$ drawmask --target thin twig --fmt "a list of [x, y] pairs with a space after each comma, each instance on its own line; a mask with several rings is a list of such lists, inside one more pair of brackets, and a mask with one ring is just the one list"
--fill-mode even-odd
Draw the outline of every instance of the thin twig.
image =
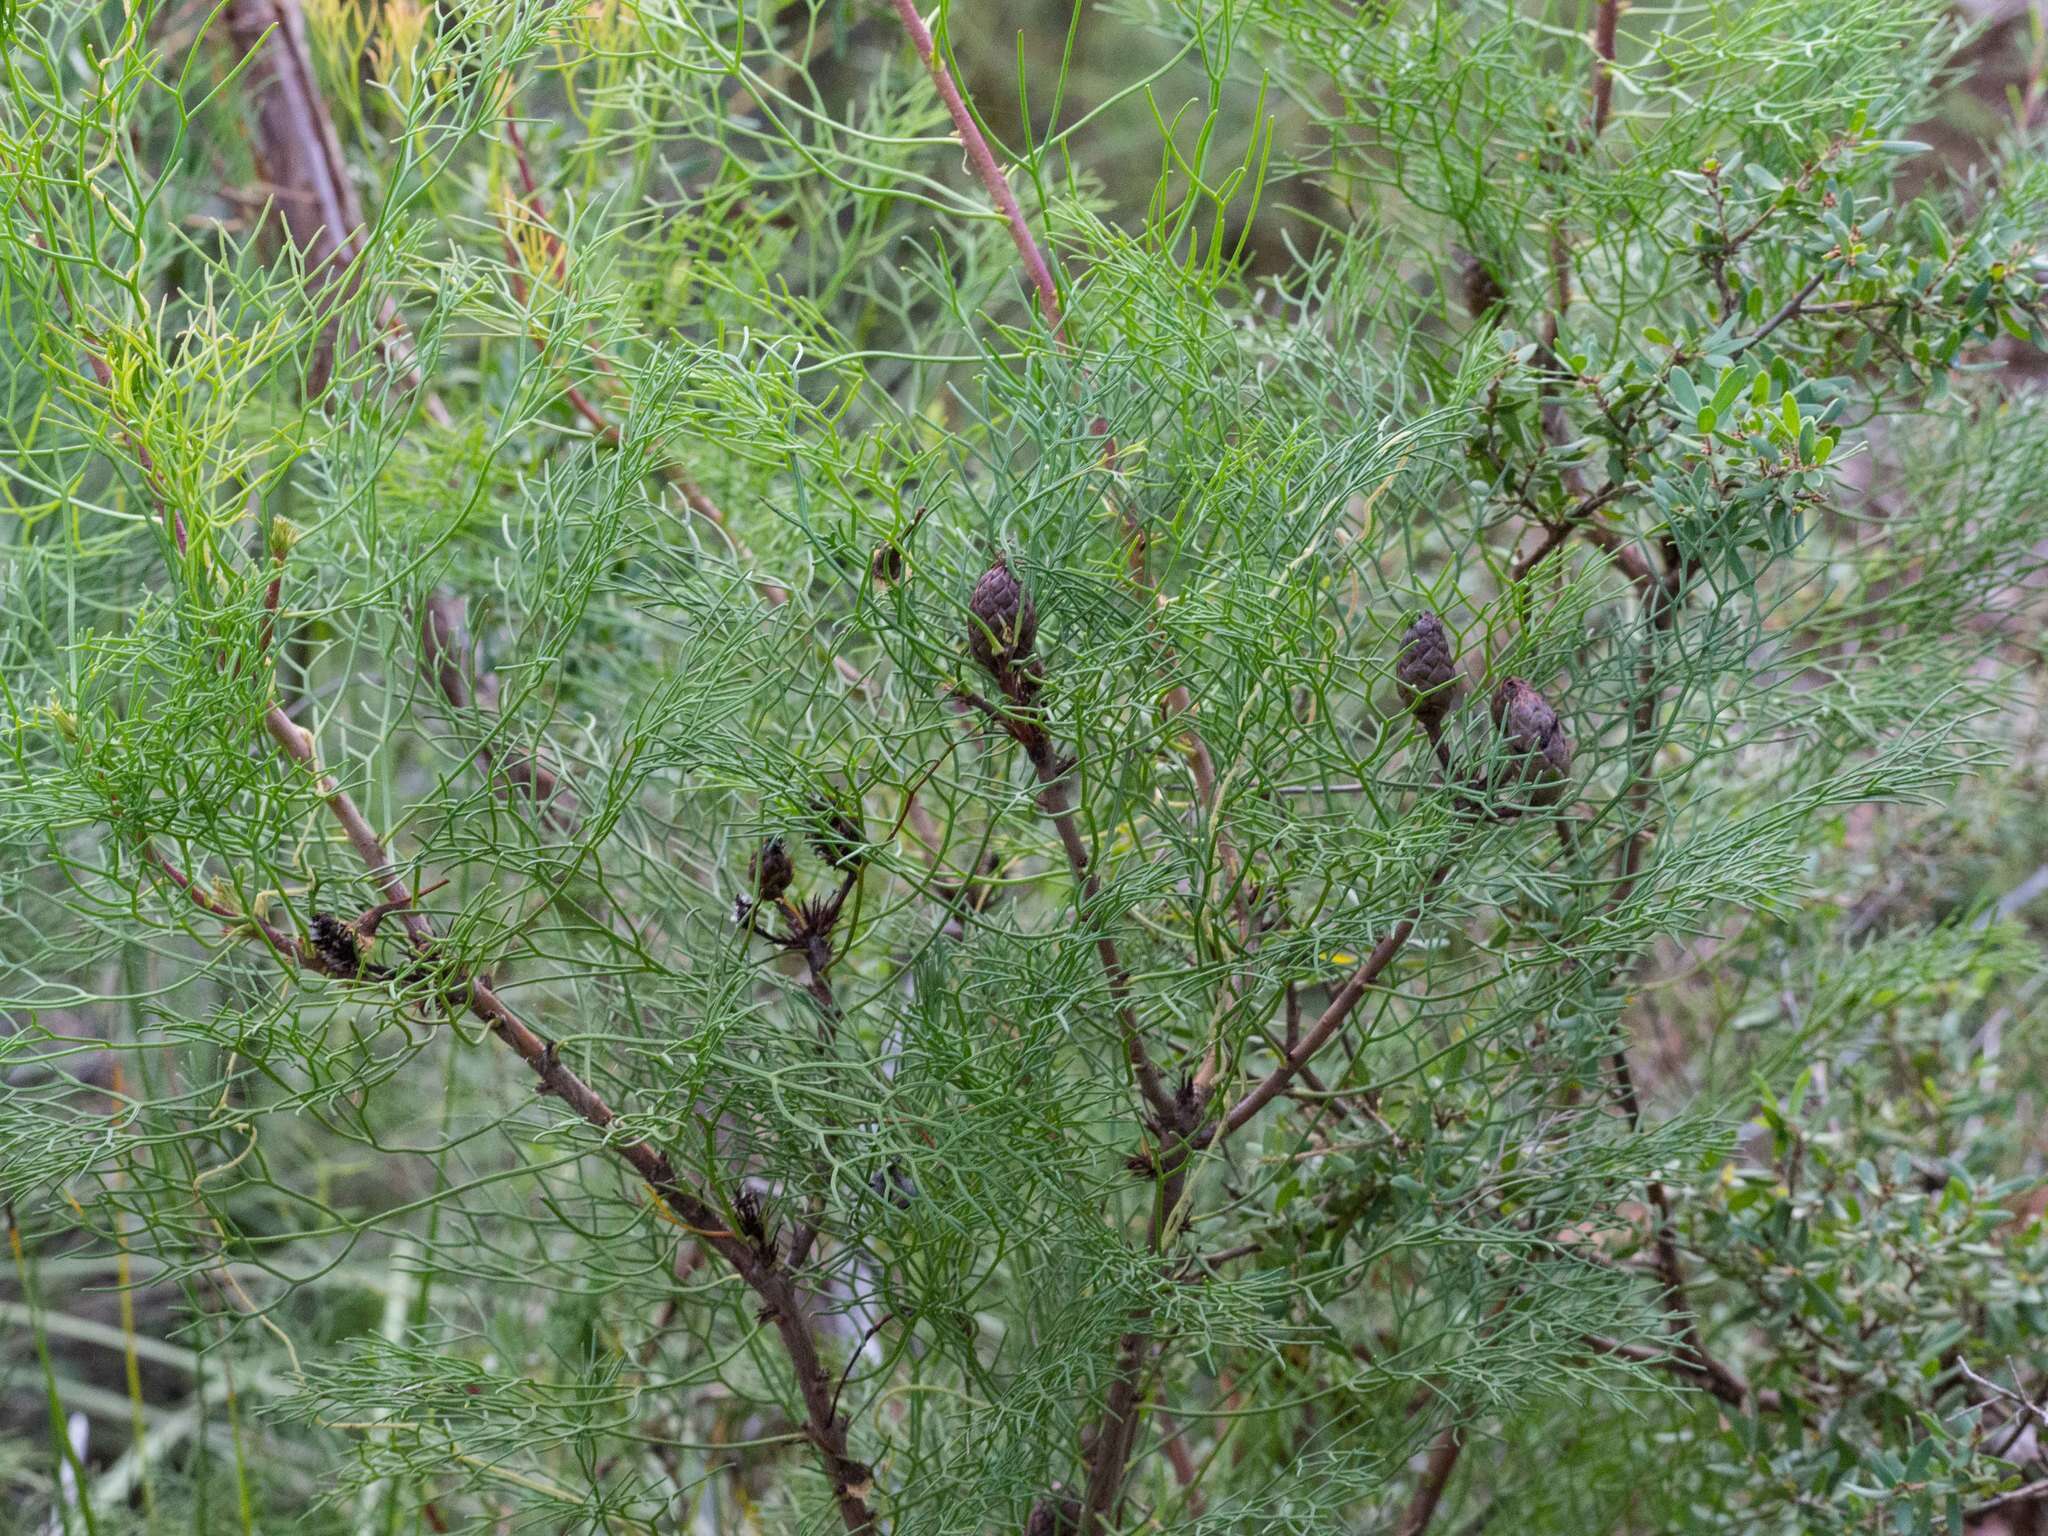
[[1531, 572], [1560, 547], [1572, 533], [1588, 523], [1598, 511], [1613, 501], [1638, 489], [1632, 482], [1623, 481], [1611, 483], [1585, 495], [1560, 518], [1545, 525], [1545, 537], [1533, 551], [1510, 565], [1510, 580], [1515, 583], [1525, 581]]
[[1598, 0], [1593, 40], [1596, 57], [1593, 90], [1592, 136], [1597, 139], [1603, 131], [1610, 114], [1620, 0]]
[[[806, 1434], [825, 1464], [842, 1522], [849, 1532], [870, 1533], [877, 1526], [867, 1498], [872, 1486], [872, 1470], [849, 1455], [846, 1423], [837, 1416], [829, 1376], [818, 1353], [808, 1309], [773, 1244], [759, 1244], [730, 1229], [711, 1200], [683, 1185], [668, 1157], [644, 1140], [613, 1140], [607, 1147], [639, 1176], [681, 1227], [720, 1254], [760, 1300], [762, 1318], [773, 1326], [791, 1364], [806, 1415]], [[341, 827], [372, 882], [401, 921], [413, 949], [423, 960], [438, 952], [438, 937], [430, 921], [413, 907], [412, 899], [384, 845], [351, 796], [320, 764], [311, 736], [274, 704], [265, 711], [264, 727], [284, 756], [305, 772]], [[557, 1098], [598, 1133], [610, 1132], [617, 1118], [610, 1104], [564, 1062], [557, 1046], [521, 1017], [478, 972], [459, 970], [449, 980], [448, 991], [535, 1072], [539, 1094]], [[151, 847], [144, 855], [204, 911], [257, 933], [280, 958], [323, 974], [338, 975], [333, 963], [310, 946], [211, 896]]]
[[[440, 589], [425, 600], [421, 625], [422, 659], [444, 698], [455, 711], [466, 712], [482, 700], [496, 702], [496, 678], [478, 678], [475, 646], [466, 626], [466, 600]], [[500, 757], [488, 734], [473, 753], [489, 784], [508, 799], [514, 790], [523, 791], [557, 831], [573, 837], [581, 826], [574, 794], [534, 751], [522, 748]]]
[[[522, 216], [542, 232], [551, 268], [559, 282], [567, 280], [567, 250], [547, 224], [547, 214], [522, 136], [509, 115], [503, 124], [521, 186], [518, 204]], [[702, 485], [678, 464], [664, 460], [658, 471], [674, 486], [692, 512], [718, 528], [744, 563], [755, 564], [753, 554], [732, 530], [724, 513]], [[620, 424], [605, 410], [565, 378], [562, 384], [564, 398], [607, 445], [617, 448], [625, 441]], [[516, 242], [509, 228], [500, 231], [513, 295], [520, 304], [526, 303], [529, 290]], [[856, 696], [865, 697], [871, 689], [867, 676], [843, 657], [833, 653], [831, 659], [836, 672]], [[790, 590], [765, 577], [755, 577], [751, 585], [770, 608], [780, 608], [792, 601]], [[587, 348], [595, 369], [614, 380], [617, 372], [593, 340]], [[530, 335], [536, 350], [545, 356], [547, 340], [536, 328]]]
[[2048, 1479], [2041, 1479], [2020, 1486], [1966, 1507], [1961, 1514], [1966, 1523], [1982, 1519], [2006, 1510], [2048, 1501]]
[[[1119, 1502], [1142, 1417], [1142, 1383], [1151, 1365], [1165, 1352], [1166, 1339], [1158, 1340], [1156, 1348], [1145, 1329], [1150, 1320], [1149, 1307], [1141, 1311], [1118, 1342], [1115, 1374], [1094, 1430], [1095, 1440], [1081, 1512], [1081, 1536], [1092, 1536]], [[1181, 1229], [1182, 1204], [1191, 1154], [1184, 1140], [1180, 1146], [1162, 1149], [1162, 1163], [1148, 1229], [1148, 1250], [1155, 1258], [1163, 1255]]]
[[[1158, 1178], [1147, 1245], [1155, 1257], [1163, 1253], [1177, 1231], [1190, 1163], [1195, 1153], [1225, 1140], [1289, 1085], [1340, 1027], [1368, 988], [1404, 945], [1417, 922], [1411, 915], [1384, 937], [1301, 1041], [1261, 1083], [1247, 1093], [1224, 1118], [1197, 1132], [1193, 1123], [1202, 1110], [1194, 1090], [1160, 1107], [1160, 1126], [1164, 1140], [1157, 1157]], [[1121, 1492], [1141, 1417], [1140, 1383], [1149, 1363], [1167, 1347], [1162, 1339], [1155, 1351], [1143, 1330], [1149, 1311], [1119, 1340], [1114, 1377], [1095, 1431], [1095, 1447], [1081, 1513], [1082, 1536], [1090, 1536], [1110, 1513]], [[1444, 861], [1426, 883], [1424, 898], [1448, 873], [1451, 863]]]
[[1597, 1353], [1680, 1374], [1699, 1385], [1730, 1406], [1744, 1411], [1777, 1412], [1783, 1405], [1782, 1395], [1773, 1389], [1756, 1390], [1729, 1368], [1707, 1369], [1694, 1360], [1650, 1347], [1601, 1335], [1588, 1334], [1583, 1338], [1586, 1345]]
[[1824, 265], [1801, 288], [1791, 299], [1749, 336], [1741, 339], [1727, 349], [1725, 355], [1733, 358], [1765, 339], [1801, 313], [1807, 299], [1818, 290], [1829, 275], [1828, 268]]
[[[549, 225], [547, 206], [541, 195], [524, 141], [515, 121], [508, 114], [503, 126], [521, 187], [517, 205], [523, 218], [541, 234], [555, 280], [566, 283], [568, 272], [566, 247]], [[699, 483], [671, 462], [661, 470], [682, 495], [687, 505], [706, 521], [730, 533], [724, 513]], [[606, 444], [617, 448], [624, 440], [619, 424], [571, 382], [563, 381], [564, 397]], [[509, 226], [501, 234], [513, 296], [518, 303], [526, 304], [529, 291], [524, 266]], [[594, 340], [587, 348], [593, 366], [606, 377], [616, 378], [616, 371]], [[772, 607], [788, 601], [788, 591], [765, 581], [757, 587]], [[545, 355], [546, 339], [536, 329], [531, 336], [535, 349]]]
[[2014, 1404], [2025, 1415], [2035, 1418], [2044, 1428], [2048, 1428], [2048, 1410], [2017, 1392], [1985, 1377], [1971, 1368], [1966, 1359], [1958, 1358], [1957, 1367], [1963, 1377], [1996, 1397]]
[[1049, 264], [1037, 243], [1004, 174], [943, 59], [938, 54], [932, 34], [912, 0], [893, 0], [894, 7], [949, 113], [971, 166], [1001, 213], [1036, 295], [1046, 323], [1056, 337], [1062, 333], [1062, 317], [1057, 288]]
[[[1737, 1404], [1747, 1401], [1752, 1394], [1743, 1379], [1710, 1352], [1699, 1329], [1697, 1317], [1689, 1305], [1683, 1267], [1674, 1236], [1673, 1202], [1661, 1180], [1653, 1176], [1646, 1181], [1646, 1191], [1656, 1212], [1653, 1253], [1663, 1285], [1662, 1300], [1671, 1330], [1715, 1395]], [[1632, 1130], [1641, 1130], [1641, 1107], [1624, 1043], [1613, 1052], [1609, 1062]]]
[[1421, 1536], [1432, 1520], [1463, 1449], [1464, 1440], [1461, 1428], [1453, 1424], [1440, 1431], [1430, 1448], [1421, 1480], [1395, 1528], [1395, 1536]]
[[[774, 1327], [793, 1368], [806, 1412], [806, 1434], [824, 1459], [844, 1526], [851, 1532], [872, 1532], [876, 1523], [866, 1500], [871, 1484], [871, 1469], [848, 1455], [846, 1424], [837, 1417], [828, 1377], [818, 1353], [807, 1310], [791, 1277], [771, 1251], [763, 1251], [728, 1227], [714, 1205], [682, 1184], [670, 1160], [646, 1141], [608, 1142], [609, 1149], [636, 1173], [687, 1232], [719, 1253], [761, 1300], [763, 1317]], [[519, 1016], [488, 982], [471, 972], [456, 976], [454, 986], [470, 1011], [523, 1060], [538, 1078], [536, 1092], [559, 1099], [597, 1132], [609, 1132], [617, 1117], [610, 1105], [563, 1061], [557, 1046]], [[391, 864], [346, 792], [335, 787], [311, 756], [309, 742], [303, 754], [282, 736], [279, 745], [312, 774], [378, 885], [392, 890]], [[223, 908], [158, 854], [151, 857], [202, 909], [237, 923], [252, 923], [249, 917]], [[305, 968], [333, 975], [334, 969], [295, 941], [280, 943], [267, 925], [260, 925], [273, 950]], [[427, 920], [408, 908], [400, 914], [417, 948], [430, 952], [437, 938]]]
[[[1099, 898], [1101, 886], [1088, 849], [1077, 824], [1072, 793], [1074, 768], [1057, 760], [1050, 742], [1039, 729], [1029, 740], [1020, 738], [1041, 787], [1038, 801], [1056, 831], [1080, 891], [1080, 906], [1085, 910]], [[1147, 1050], [1135, 1009], [1130, 975], [1114, 938], [1105, 929], [1096, 933], [1095, 946], [1115, 1005], [1127, 1056], [1145, 1100], [1162, 1113], [1171, 1111], [1174, 1102]]]
[[1412, 934], [1428, 897], [1448, 875], [1452, 864], [1446, 859], [1429, 875], [1415, 909], [1386, 934], [1342, 986], [1313, 1025], [1276, 1068], [1250, 1090], [1217, 1121], [1210, 1139], [1218, 1143], [1234, 1134], [1286, 1088], [1342, 1026], [1361, 999], [1403, 947]]
[[[353, 294], [360, 283], [366, 225], [327, 106], [318, 88], [298, 0], [235, 0], [226, 15], [230, 39], [244, 56], [254, 55], [248, 85], [256, 107], [257, 157], [269, 184], [279, 191], [278, 207], [293, 245], [300, 251], [312, 295], [333, 310]], [[424, 387], [414, 346], [394, 303], [387, 298], [378, 304], [379, 347], [406, 390], [421, 391], [421, 408], [437, 425], [449, 426], [453, 417], [435, 392]], [[332, 370], [336, 320], [330, 320], [322, 332], [308, 379], [308, 394], [324, 392]]]
[[[1641, 595], [1648, 629], [1639, 674], [1639, 691], [1631, 722], [1632, 756], [1630, 778], [1622, 797], [1631, 810], [1631, 831], [1623, 851], [1620, 881], [1607, 900], [1609, 911], [1625, 902], [1640, 875], [1649, 839], [1648, 806], [1654, 783], [1655, 742], [1653, 738], [1661, 693], [1656, 670], [1657, 640], [1675, 624], [1688, 571], [1672, 550], [1667, 568], [1659, 573], [1628, 540], [1596, 519], [1584, 519], [1575, 525], [1623, 571]], [[1653, 1250], [1664, 1285], [1663, 1302], [1674, 1333], [1717, 1395], [1747, 1400], [1748, 1386], [1708, 1351], [1686, 1299], [1683, 1269], [1676, 1247], [1669, 1194], [1659, 1180], [1651, 1178], [1647, 1191], [1658, 1215]], [[1618, 4], [1603, 0], [1596, 23], [1593, 127], [1596, 135], [1606, 121]], [[1641, 1109], [1624, 1042], [1611, 1056], [1611, 1068], [1632, 1128], [1640, 1129]], [[1824, 276], [1824, 268], [1791, 302], [1734, 352], [1759, 340], [1793, 317]], [[1547, 401], [1542, 412], [1545, 435], [1553, 442], [1569, 441], [1570, 427], [1559, 404]], [[1584, 497], [1583, 481], [1568, 469], [1560, 476], [1568, 491]], [[1561, 244], [1561, 232], [1553, 228], [1553, 251]]]

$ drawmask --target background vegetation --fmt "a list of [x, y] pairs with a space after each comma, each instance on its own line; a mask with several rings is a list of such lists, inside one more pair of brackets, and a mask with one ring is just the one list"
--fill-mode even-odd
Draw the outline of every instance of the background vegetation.
[[1686, 0], [1658, 5], [1123, 0], [1101, 9], [605, 1], [229, 0], [224, 6], [0, 6], [0, 529], [0, 1169], [12, 1258], [0, 1291], [0, 1526], [39, 1532], [805, 1531], [2029, 1531], [2048, 1501], [2042, 1138], [2040, 600], [2043, 31], [2025, 16], [1903, 0]]

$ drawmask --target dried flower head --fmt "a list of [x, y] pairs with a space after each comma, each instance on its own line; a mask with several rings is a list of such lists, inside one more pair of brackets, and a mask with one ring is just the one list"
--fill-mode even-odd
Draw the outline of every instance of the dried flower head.
[[1507, 753], [1506, 782], [1530, 785], [1537, 791], [1530, 797], [1535, 804], [1551, 804], [1561, 796], [1572, 767], [1571, 746], [1553, 707], [1534, 687], [1519, 677], [1509, 677], [1500, 684], [1492, 699], [1492, 717]]
[[977, 662], [992, 675], [1002, 679], [1031, 655], [1037, 631], [1037, 617], [1030, 593], [1008, 566], [1006, 558], [999, 554], [977, 583], [969, 602], [971, 618], [968, 637], [970, 649]]
[[1403, 634], [1395, 671], [1403, 704], [1424, 721], [1439, 719], [1454, 704], [1459, 690], [1459, 677], [1451, 637], [1437, 614], [1426, 609], [1418, 615]]
[[783, 839], [779, 835], [766, 839], [749, 863], [749, 881], [754, 898], [761, 903], [772, 903], [780, 899], [789, 888], [794, 874], [793, 860]]
[[862, 859], [866, 843], [865, 832], [855, 808], [835, 795], [824, 795], [813, 800], [809, 808], [810, 822], [809, 838], [818, 855], [833, 869], [844, 869]]
[[363, 970], [363, 959], [357, 933], [351, 924], [329, 913], [315, 911], [310, 920], [310, 933], [312, 946], [324, 964], [335, 974], [346, 977], [360, 976]]
[[732, 1198], [735, 1224], [757, 1253], [766, 1257], [772, 1255], [773, 1243], [767, 1227], [761, 1197], [753, 1188], [743, 1187]]

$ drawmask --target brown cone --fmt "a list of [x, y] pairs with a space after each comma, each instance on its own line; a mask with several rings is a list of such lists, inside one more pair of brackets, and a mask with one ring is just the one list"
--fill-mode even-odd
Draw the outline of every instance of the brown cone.
[[1037, 618], [1031, 595], [1008, 566], [1005, 557], [999, 555], [978, 582], [970, 599], [969, 647], [977, 662], [998, 679], [1030, 656], [1036, 638]]
[[1500, 684], [1492, 699], [1492, 718], [1503, 740], [1508, 759], [1505, 781], [1533, 786], [1537, 792], [1530, 797], [1535, 804], [1551, 804], [1560, 797], [1571, 771], [1572, 757], [1570, 743], [1554, 709], [1537, 690], [1521, 678], [1509, 677]]
[[1395, 671], [1403, 704], [1424, 721], [1439, 718], [1456, 702], [1458, 675], [1451, 639], [1443, 623], [1434, 612], [1423, 610], [1403, 634]]

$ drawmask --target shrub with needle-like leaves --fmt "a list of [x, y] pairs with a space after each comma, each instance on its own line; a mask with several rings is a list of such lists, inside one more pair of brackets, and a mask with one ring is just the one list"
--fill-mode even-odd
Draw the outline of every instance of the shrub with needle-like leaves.
[[2037, 954], [2021, 930], [2029, 891], [1973, 920], [2031, 830], [2039, 527], [2048, 420], [2029, 391], [2048, 304], [2039, 50], [1994, 143], [1942, 165], [1909, 134], [1986, 44], [1918, 0], [1684, 0], [1665, 6], [1123, 0], [1014, 55], [1001, 7], [235, 0], [224, 7], [0, 6], [0, 480], [7, 498], [0, 621], [0, 1183], [13, 1239], [0, 1476], [33, 1531], [1299, 1531], [2018, 1531], [2047, 1495]]

